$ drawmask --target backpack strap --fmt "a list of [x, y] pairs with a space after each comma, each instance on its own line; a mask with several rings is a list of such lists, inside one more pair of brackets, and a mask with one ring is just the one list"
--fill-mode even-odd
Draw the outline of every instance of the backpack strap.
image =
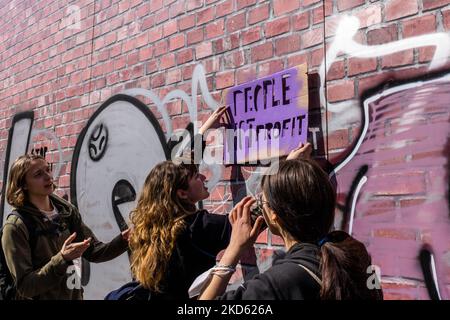
[[29, 241], [31, 252], [33, 253], [36, 246], [37, 241], [37, 237], [38, 235], [36, 229], [36, 222], [30, 217], [26, 214], [21, 213], [18, 209], [12, 211], [9, 215], [13, 215], [21, 219], [21, 220], [25, 225], [27, 229], [29, 236]]
[[301, 264], [297, 264], [301, 267], [317, 282], [320, 286], [322, 286], [322, 282], [321, 279], [308, 268], [305, 266]]

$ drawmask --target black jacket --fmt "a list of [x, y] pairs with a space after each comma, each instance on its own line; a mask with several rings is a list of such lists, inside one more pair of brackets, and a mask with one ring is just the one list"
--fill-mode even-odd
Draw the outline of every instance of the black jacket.
[[188, 299], [188, 289], [196, 278], [202, 273], [215, 265], [216, 261], [216, 257], [219, 252], [227, 247], [231, 234], [231, 225], [228, 219], [228, 215], [216, 214], [212, 214], [205, 210], [201, 210], [196, 213], [186, 218], [187, 227], [178, 237], [176, 243], [176, 247], [169, 263], [167, 274], [162, 284], [162, 294], [152, 297], [155, 299]]
[[265, 272], [256, 276], [242, 285], [236, 290], [227, 292], [218, 299], [225, 300], [312, 300], [310, 299], [318, 300], [320, 297], [320, 286], [308, 272], [297, 264], [301, 264], [309, 269], [320, 279], [319, 268], [319, 247], [313, 244], [305, 243], [300, 244], [294, 244], [286, 254], [285, 257], [274, 262], [274, 265]]

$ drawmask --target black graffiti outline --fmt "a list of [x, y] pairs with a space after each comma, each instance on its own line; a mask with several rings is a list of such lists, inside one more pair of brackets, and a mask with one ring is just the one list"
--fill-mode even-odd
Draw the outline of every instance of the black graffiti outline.
[[[111, 97], [100, 106], [89, 119], [85, 126], [79, 134], [73, 153], [71, 165], [70, 178], [70, 193], [71, 203], [78, 208], [76, 188], [77, 167], [83, 141], [91, 125], [95, 120], [107, 107], [115, 102], [122, 101], [128, 102], [144, 114], [154, 128], [164, 152], [166, 160], [170, 158], [169, 149], [165, 140], [164, 132], [156, 118], [148, 107], [141, 101], [134, 97], [123, 94], [118, 94]], [[81, 282], [82, 286], [86, 286], [89, 282], [90, 278], [90, 266], [88, 261], [82, 258], [82, 273]], [[124, 222], [122, 217], [119, 211], [120, 218], [113, 212], [114, 217], [117, 224], [120, 229]]]

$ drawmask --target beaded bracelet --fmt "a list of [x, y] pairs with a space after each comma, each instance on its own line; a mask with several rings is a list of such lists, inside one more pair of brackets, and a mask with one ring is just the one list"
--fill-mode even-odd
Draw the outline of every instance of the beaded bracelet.
[[212, 268], [212, 274], [221, 275], [225, 275], [230, 273], [234, 273], [236, 270], [237, 269], [233, 266], [227, 265], [221, 265], [219, 264]]

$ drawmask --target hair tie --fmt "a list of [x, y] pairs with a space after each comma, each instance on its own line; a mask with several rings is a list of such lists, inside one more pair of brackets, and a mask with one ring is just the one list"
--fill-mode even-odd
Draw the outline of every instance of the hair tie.
[[326, 242], [330, 242], [331, 240], [328, 236], [327, 234], [326, 236], [319, 241], [318, 244], [319, 247], [323, 246]]

